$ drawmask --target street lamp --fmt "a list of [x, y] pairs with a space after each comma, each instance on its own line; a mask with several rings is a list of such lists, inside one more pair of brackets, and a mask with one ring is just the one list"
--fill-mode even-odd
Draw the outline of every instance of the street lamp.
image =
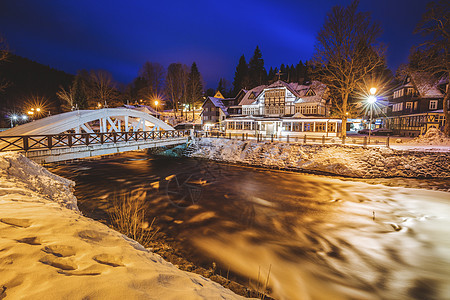
[[370, 145], [371, 131], [371, 126], [373, 115], [373, 107], [377, 99], [375, 95], [375, 94], [377, 90], [375, 87], [371, 87], [373, 88], [370, 88], [370, 95], [367, 100], [368, 103], [370, 107], [369, 106], [370, 110], [369, 129], [369, 143]]

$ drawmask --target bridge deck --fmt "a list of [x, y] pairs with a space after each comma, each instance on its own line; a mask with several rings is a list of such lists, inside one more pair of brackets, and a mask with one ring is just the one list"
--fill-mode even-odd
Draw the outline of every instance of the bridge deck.
[[9, 151], [17, 151], [22, 152], [28, 157], [34, 161], [40, 163], [54, 162], [109, 154], [150, 148], [164, 146], [182, 144], [187, 142], [189, 135], [189, 131], [177, 131], [173, 130], [156, 132], [148, 131], [124, 132], [92, 133], [65, 133], [53, 135], [32, 135], [10, 136], [0, 136], [0, 152]]

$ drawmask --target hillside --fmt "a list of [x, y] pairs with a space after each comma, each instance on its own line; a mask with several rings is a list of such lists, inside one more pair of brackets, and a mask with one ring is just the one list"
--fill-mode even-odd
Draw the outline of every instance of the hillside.
[[12, 113], [23, 113], [27, 111], [31, 105], [36, 105], [38, 103], [45, 106], [45, 114], [49, 113], [54, 114], [60, 112], [60, 102], [56, 95], [60, 85], [67, 86], [72, 82], [74, 76], [47, 66], [16, 55], [10, 54], [6, 61], [0, 62], [0, 80], [8, 82], [8, 86], [4, 91], [0, 92], [0, 127], [7, 127], [9, 123], [8, 115]]

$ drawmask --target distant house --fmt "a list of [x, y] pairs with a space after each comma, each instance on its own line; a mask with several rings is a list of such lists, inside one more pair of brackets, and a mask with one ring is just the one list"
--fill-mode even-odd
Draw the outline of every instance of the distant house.
[[431, 127], [442, 129], [444, 125], [443, 102], [445, 88], [448, 83], [448, 78], [437, 78], [426, 72], [414, 72], [405, 76], [401, 84], [395, 88], [389, 98], [389, 104], [384, 110], [383, 126], [392, 130], [396, 134], [403, 136], [417, 136], [424, 133]]
[[[223, 124], [225, 119], [228, 115], [227, 108], [222, 101], [224, 100], [224, 98], [212, 97], [207, 97], [202, 106], [201, 120], [203, 129], [208, 130], [214, 127], [218, 129], [224, 129]], [[216, 96], [221, 96], [216, 93], [215, 97]]]

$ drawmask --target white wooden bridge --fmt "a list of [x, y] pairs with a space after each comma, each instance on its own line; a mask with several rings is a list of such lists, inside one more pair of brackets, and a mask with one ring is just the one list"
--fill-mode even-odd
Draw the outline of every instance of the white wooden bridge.
[[125, 108], [107, 108], [96, 110], [79, 110], [56, 115], [24, 124], [7, 130], [0, 133], [0, 152], [9, 151], [18, 151], [22, 152], [31, 159], [39, 163], [54, 162], [109, 154], [127, 151], [187, 143], [189, 132], [185, 131], [177, 131], [172, 127], [161, 120], [141, 111]]

